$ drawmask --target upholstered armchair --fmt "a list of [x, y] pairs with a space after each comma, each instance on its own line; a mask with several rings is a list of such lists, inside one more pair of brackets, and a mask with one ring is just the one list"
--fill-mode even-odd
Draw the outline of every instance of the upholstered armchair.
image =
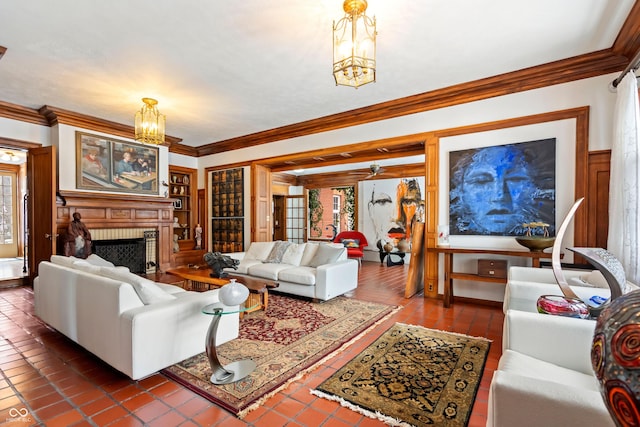
[[335, 243], [343, 243], [347, 250], [347, 254], [348, 258], [357, 259], [360, 264], [364, 254], [363, 250], [368, 244], [367, 240], [363, 233], [356, 231], [342, 231], [336, 235], [333, 241]]
[[595, 321], [533, 313], [511, 309], [506, 312], [503, 336], [503, 352], [490, 386], [487, 422], [487, 427], [588, 426], [615, 426], [600, 393], [598, 381], [592, 369], [590, 357]]

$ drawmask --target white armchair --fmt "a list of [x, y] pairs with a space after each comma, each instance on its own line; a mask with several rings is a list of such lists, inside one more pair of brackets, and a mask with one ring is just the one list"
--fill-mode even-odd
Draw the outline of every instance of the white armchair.
[[490, 387], [487, 426], [513, 427], [542, 426], [548, 427], [593, 426], [604, 427], [614, 425], [601, 396], [598, 382], [591, 368], [590, 349], [595, 325], [595, 321], [539, 314], [515, 310], [508, 310], [505, 317], [503, 336], [503, 353]]

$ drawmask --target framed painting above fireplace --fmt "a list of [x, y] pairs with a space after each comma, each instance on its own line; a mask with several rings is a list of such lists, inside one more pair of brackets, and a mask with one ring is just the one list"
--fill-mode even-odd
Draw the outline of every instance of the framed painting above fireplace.
[[159, 152], [158, 148], [80, 132], [76, 132], [76, 188], [88, 190], [158, 195], [158, 162]]

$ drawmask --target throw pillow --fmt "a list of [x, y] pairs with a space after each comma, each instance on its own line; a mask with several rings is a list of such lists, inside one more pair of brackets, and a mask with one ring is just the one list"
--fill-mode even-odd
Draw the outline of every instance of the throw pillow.
[[102, 276], [110, 278], [119, 281], [131, 284], [142, 302], [147, 305], [163, 301], [176, 299], [176, 296], [168, 293], [163, 290], [152, 281], [121, 269], [110, 267], [100, 267]]
[[311, 261], [313, 258], [319, 246], [319, 244], [317, 243], [307, 242], [305, 246], [305, 248], [300, 263], [301, 266], [308, 266]]
[[264, 262], [267, 263], [281, 263], [283, 257], [285, 252], [291, 243], [287, 241], [276, 241], [273, 246], [271, 251], [267, 257]]
[[308, 265], [311, 267], [318, 267], [322, 265], [329, 264], [337, 261], [340, 256], [346, 249], [345, 247], [337, 248], [326, 245], [319, 245], [319, 246], [313, 258]]
[[300, 266], [301, 262], [304, 252], [306, 245], [307, 244], [303, 243], [299, 244], [291, 243], [288, 247], [283, 256], [281, 263], [296, 266]]
[[249, 259], [254, 259], [259, 261], [264, 262], [269, 255], [273, 247], [274, 242], [252, 242], [249, 247], [244, 257], [244, 258]]
[[114, 267], [115, 265], [111, 262], [95, 254], [90, 254], [86, 259], [86, 261], [93, 265], [97, 266]]
[[359, 248], [359, 243], [360, 243], [359, 239], [341, 239], [341, 241], [346, 248]]

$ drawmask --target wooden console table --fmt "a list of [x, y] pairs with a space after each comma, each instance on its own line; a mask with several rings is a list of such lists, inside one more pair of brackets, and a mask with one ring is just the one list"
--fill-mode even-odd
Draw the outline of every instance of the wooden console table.
[[462, 273], [453, 271], [453, 254], [487, 254], [507, 256], [531, 258], [532, 262], [532, 267], [536, 268], [540, 267], [540, 259], [545, 258], [551, 258], [551, 252], [536, 252], [517, 250], [489, 249], [458, 248], [452, 247], [434, 247], [426, 249], [428, 251], [444, 254], [444, 287], [443, 304], [445, 308], [450, 307], [454, 300], [453, 283], [453, 279], [462, 280], [501, 283], [506, 283], [508, 278], [489, 277], [471, 273]]

